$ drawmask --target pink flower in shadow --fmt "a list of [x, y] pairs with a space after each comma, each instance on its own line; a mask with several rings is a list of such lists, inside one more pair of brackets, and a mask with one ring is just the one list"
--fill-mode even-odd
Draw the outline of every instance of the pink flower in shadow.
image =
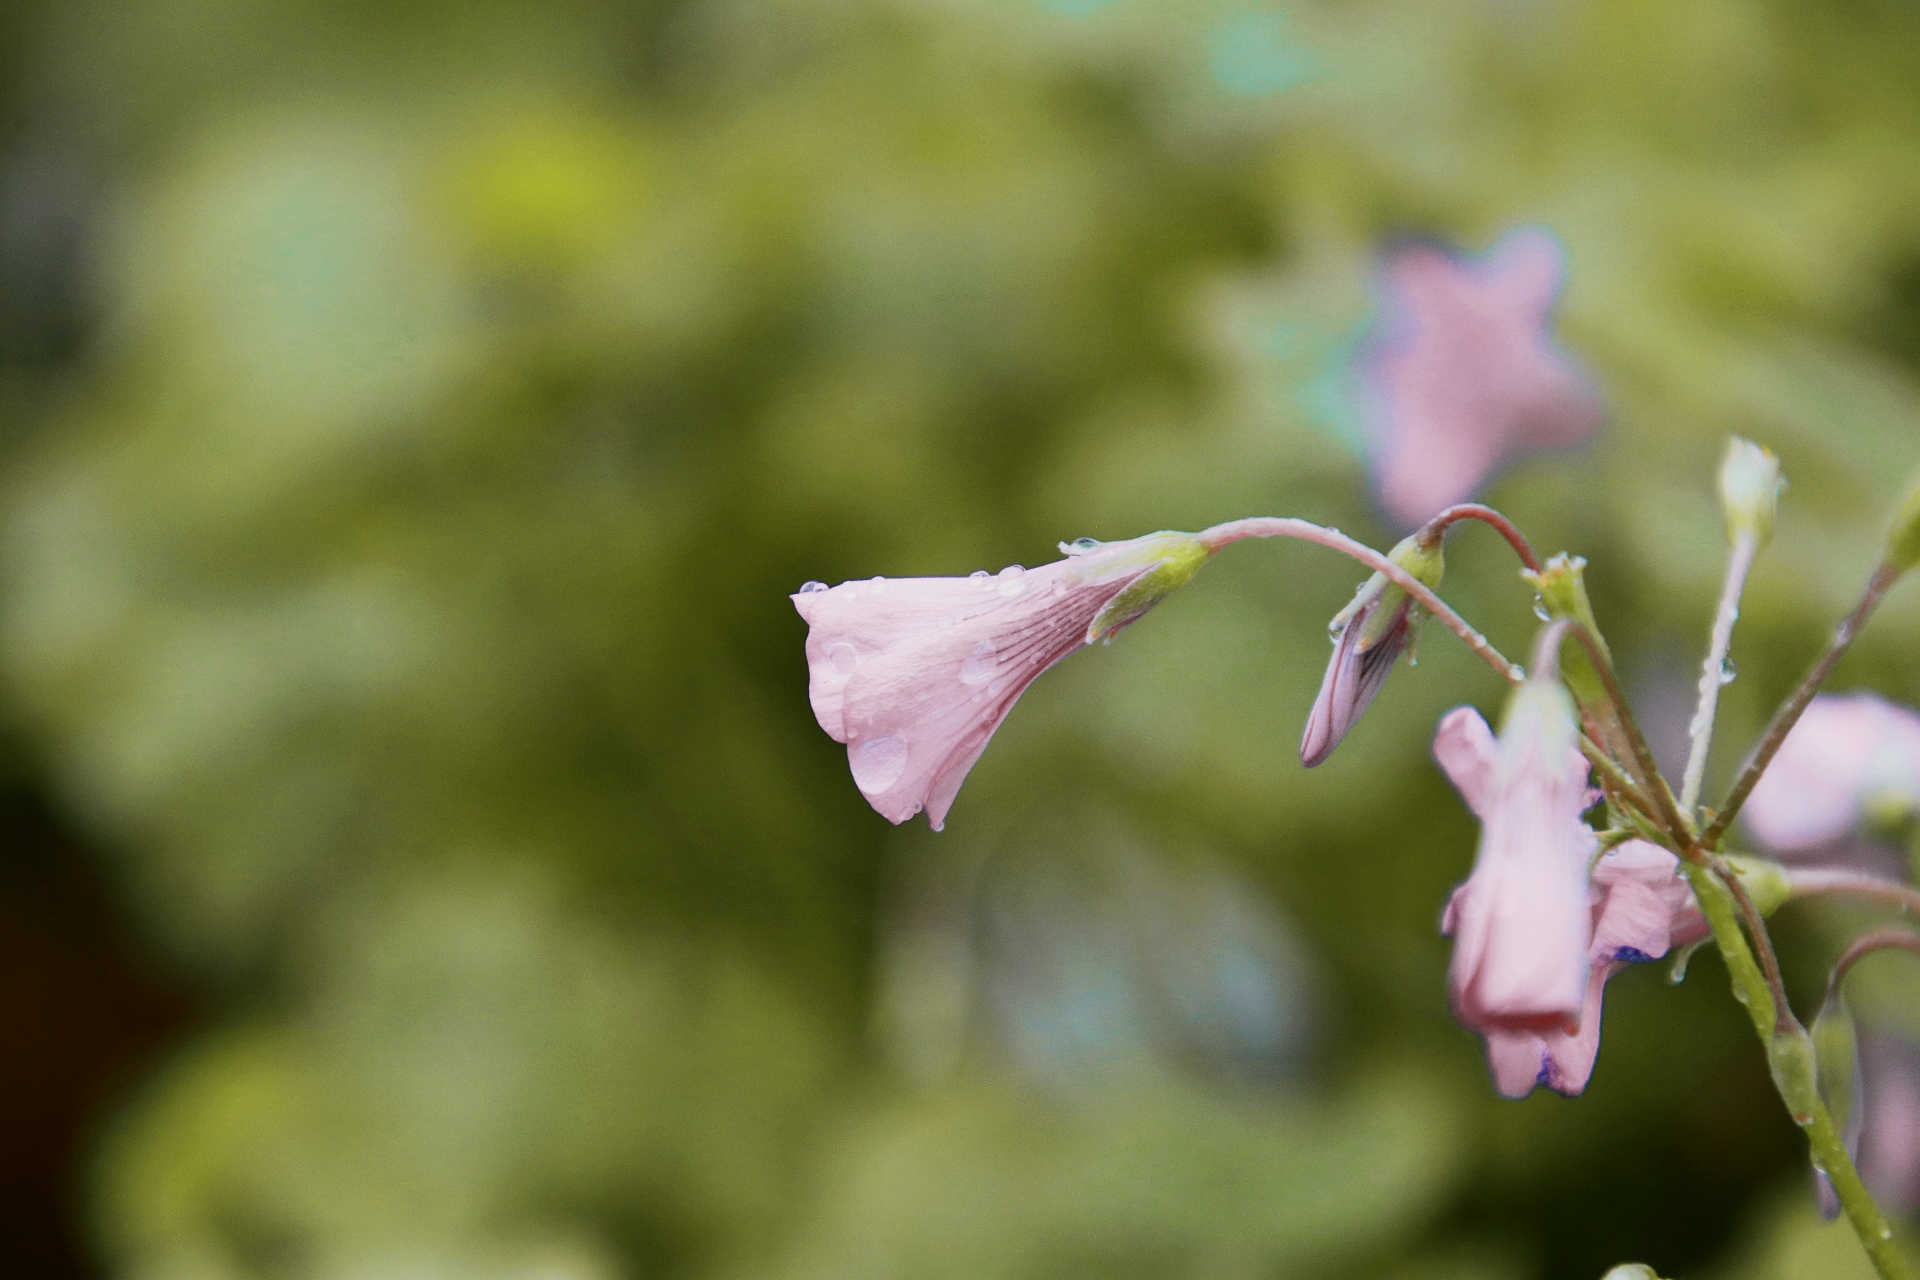
[[[1456, 939], [1453, 978], [1455, 1016], [1486, 1040], [1489, 1066], [1499, 1093], [1522, 1098], [1540, 1083], [1572, 1097], [1585, 1089], [1597, 1055], [1605, 984], [1619, 969], [1702, 939], [1708, 931], [1673, 854], [1644, 841], [1628, 841], [1599, 859], [1589, 878], [1586, 869], [1598, 842], [1578, 816], [1587, 803], [1585, 762], [1569, 738], [1557, 778], [1543, 759], [1527, 825], [1535, 834], [1530, 844], [1516, 844], [1498, 806], [1517, 803], [1502, 787], [1504, 741], [1498, 743], [1477, 710], [1463, 706], [1441, 719], [1433, 754], [1470, 808], [1486, 825], [1473, 876], [1451, 895], [1441, 930]], [[1483, 929], [1510, 935], [1503, 963], [1516, 968], [1515, 990], [1528, 991], [1528, 978], [1550, 993], [1519, 1001], [1466, 998], [1460, 971], [1488, 966], [1489, 950], [1469, 951], [1470, 912], [1480, 913]]]
[[1122, 542], [1073, 544], [1067, 558], [1029, 571], [1016, 566], [967, 578], [876, 578], [827, 588], [813, 583], [791, 597], [809, 627], [806, 651], [810, 672], [809, 697], [818, 722], [833, 739], [846, 744], [853, 779], [875, 810], [897, 825], [925, 808], [932, 829], [939, 830], [963, 780], [1021, 693], [1042, 672], [1070, 653], [1127, 625], [1199, 569], [1211, 552], [1191, 534], [1164, 532]]
[[1470, 498], [1504, 462], [1538, 451], [1577, 444], [1595, 432], [1604, 417], [1600, 396], [1552, 339], [1552, 310], [1564, 286], [1567, 258], [1559, 240], [1543, 228], [1521, 228], [1506, 234], [1480, 259], [1458, 257], [1430, 244], [1410, 243], [1388, 249], [1378, 270], [1379, 315], [1360, 352], [1363, 429], [1379, 499], [1388, 513], [1408, 528], [1420, 524], [1447, 506]]
[[1869, 817], [1896, 817], [1920, 807], [1920, 714], [1867, 692], [1848, 695], [1821, 695], [1809, 705], [1754, 788], [1740, 814], [1756, 839], [1783, 854], [1812, 850], [1846, 838]]

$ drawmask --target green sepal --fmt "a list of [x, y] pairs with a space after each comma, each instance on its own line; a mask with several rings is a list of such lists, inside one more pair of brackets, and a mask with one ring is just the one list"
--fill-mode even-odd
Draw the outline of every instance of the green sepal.
[[1197, 536], [1188, 533], [1164, 531], [1137, 540], [1141, 545], [1134, 550], [1150, 566], [1104, 605], [1089, 625], [1085, 639], [1091, 643], [1111, 634], [1140, 616], [1173, 591], [1188, 583], [1213, 553]]

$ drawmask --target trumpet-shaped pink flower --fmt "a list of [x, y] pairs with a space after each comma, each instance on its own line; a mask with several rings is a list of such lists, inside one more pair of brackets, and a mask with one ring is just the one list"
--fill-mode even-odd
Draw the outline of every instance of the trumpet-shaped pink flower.
[[828, 587], [812, 583], [791, 597], [808, 625], [809, 698], [821, 728], [846, 745], [854, 781], [878, 813], [897, 824], [925, 809], [932, 829], [939, 830], [965, 777], [1018, 697], [1039, 674], [1074, 650], [1121, 629], [1191, 577], [1211, 553], [1193, 534], [1165, 532], [1103, 545], [1087, 539], [1066, 548], [1068, 558], [1028, 571], [1016, 566], [967, 578], [878, 578]]
[[[1585, 869], [1597, 842], [1578, 815], [1587, 802], [1585, 762], [1571, 742], [1557, 779], [1540, 763], [1545, 800], [1534, 816], [1541, 831], [1530, 849], [1507, 845], [1509, 828], [1499, 827], [1505, 742], [1499, 743], [1476, 710], [1463, 706], [1443, 717], [1434, 744], [1435, 756], [1472, 811], [1487, 823], [1473, 877], [1453, 893], [1443, 918], [1442, 932], [1456, 937], [1454, 1006], [1462, 1022], [1483, 1036], [1497, 1089], [1508, 1097], [1523, 1097], [1541, 1083], [1571, 1097], [1585, 1089], [1597, 1054], [1605, 983], [1625, 965], [1654, 959], [1707, 936], [1707, 927], [1672, 854], [1644, 841], [1628, 841], [1601, 858], [1588, 880]], [[1514, 1004], [1462, 997], [1459, 975], [1463, 965], [1487, 965], [1487, 952], [1466, 953], [1469, 912], [1478, 912], [1485, 928], [1512, 934], [1508, 964], [1532, 963], [1552, 984], [1553, 997]], [[1523, 860], [1534, 864], [1525, 875], [1501, 867]], [[1498, 832], [1503, 846], [1488, 851]]]
[[1467, 499], [1505, 462], [1520, 455], [1579, 443], [1599, 427], [1604, 411], [1597, 393], [1552, 339], [1552, 311], [1565, 283], [1566, 255], [1559, 241], [1543, 228], [1522, 228], [1508, 233], [1480, 259], [1461, 258], [1428, 244], [1405, 244], [1386, 253], [1379, 272], [1380, 312], [1361, 354], [1364, 429], [1379, 499], [1389, 514], [1410, 528], [1449, 505]]
[[1806, 709], [1754, 789], [1741, 812], [1749, 828], [1762, 843], [1784, 852], [1813, 848], [1847, 836], [1872, 813], [1907, 812], [1920, 805], [1920, 714], [1870, 693], [1818, 696]]

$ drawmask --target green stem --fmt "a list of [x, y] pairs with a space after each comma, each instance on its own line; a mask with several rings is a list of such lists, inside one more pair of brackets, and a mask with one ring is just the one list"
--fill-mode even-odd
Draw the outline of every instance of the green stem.
[[1789, 1032], [1777, 1033], [1775, 999], [1743, 933], [1732, 897], [1708, 867], [1694, 863], [1682, 864], [1732, 979], [1734, 993], [1746, 1009], [1768, 1056], [1776, 1086], [1793, 1119], [1805, 1132], [1814, 1164], [1826, 1172], [1849, 1222], [1882, 1280], [1915, 1280], [1915, 1274], [1893, 1243], [1891, 1227], [1867, 1190], [1828, 1111], [1819, 1098], [1811, 1050], [1797, 1024]]

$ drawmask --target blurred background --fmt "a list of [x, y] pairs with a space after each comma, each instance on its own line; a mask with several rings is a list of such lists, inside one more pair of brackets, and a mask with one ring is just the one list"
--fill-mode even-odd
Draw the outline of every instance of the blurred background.
[[[1055, 558], [1055, 542], [1295, 513], [1388, 545], [1358, 446], [1352, 376], [1382, 246], [1411, 235], [1476, 254], [1516, 224], [1552, 227], [1572, 262], [1557, 330], [1608, 406], [1590, 445], [1517, 463], [1486, 490], [1542, 547], [1586, 554], [1598, 612], [1664, 751], [1677, 760], [1724, 552], [1712, 472], [1729, 431], [1777, 449], [1793, 485], [1748, 599], [1711, 779], [1723, 779], [1865, 578], [1889, 503], [1920, 455], [1920, 10], [1902, 0], [629, 0], [13, 0], [0, 11], [0, 1225], [8, 1276], [132, 1280], [1254, 1280], [1584, 1280], [1627, 1258], [1685, 1277], [1847, 1277], [1861, 1268], [1849, 1234], [1817, 1223], [1801, 1148], [1714, 956], [1676, 988], [1652, 965], [1614, 981], [1596, 1076], [1584, 1097], [1501, 1102], [1447, 1005], [1439, 907], [1470, 865], [1475, 829], [1426, 753], [1440, 711], [1501, 696], [1488, 672], [1438, 629], [1328, 765], [1303, 772], [1296, 748], [1354, 567], [1303, 544], [1240, 545], [1142, 623], [1039, 680], [996, 737], [940, 835], [876, 817], [810, 713], [794, 591], [804, 580], [965, 572]], [[1472, 527], [1452, 541], [1448, 596], [1512, 653], [1535, 624], [1507, 550]], [[1920, 702], [1920, 588], [1897, 592], [1836, 683]], [[1798, 906], [1779, 917], [1796, 992], [1815, 998], [1837, 924]], [[1920, 1036], [1920, 1000], [1885, 981], [1862, 1016]]]

